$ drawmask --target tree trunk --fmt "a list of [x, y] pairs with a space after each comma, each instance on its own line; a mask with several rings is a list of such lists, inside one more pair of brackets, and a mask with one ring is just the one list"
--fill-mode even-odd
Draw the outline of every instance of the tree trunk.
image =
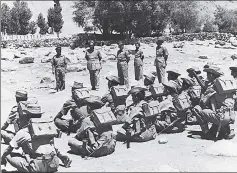
[[107, 39], [107, 38], [109, 35], [109, 29], [108, 24], [109, 26], [107, 19], [103, 24], [102, 28], [103, 32], [103, 38]]
[[59, 39], [59, 32], [57, 32], [57, 36]]

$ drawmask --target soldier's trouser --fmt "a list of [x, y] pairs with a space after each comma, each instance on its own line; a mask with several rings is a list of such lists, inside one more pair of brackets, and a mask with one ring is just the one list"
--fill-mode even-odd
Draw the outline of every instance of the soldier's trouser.
[[169, 128], [167, 128], [170, 124], [165, 121], [157, 120], [155, 123], [156, 128], [157, 132], [158, 133], [165, 129], [166, 127], [167, 129], [163, 132], [166, 133], [179, 133], [184, 131], [184, 128], [185, 124], [181, 122], [177, 122], [172, 126]]
[[129, 88], [129, 84], [128, 71], [128, 63], [125, 61], [121, 62], [119, 62], [117, 63], [118, 75], [120, 82], [121, 85], [126, 85], [127, 87], [128, 88]]
[[8, 143], [9, 145], [9, 142], [13, 139], [14, 135], [13, 133], [8, 132], [4, 130], [1, 130], [1, 137], [7, 145]]
[[[67, 132], [69, 129], [69, 121], [71, 121], [70, 119], [56, 118], [55, 118], [54, 122], [57, 128], [65, 132]], [[77, 127], [73, 126], [71, 127], [70, 128], [70, 132], [76, 133], [76, 131], [81, 127]]]
[[90, 79], [91, 85], [93, 89], [98, 89], [99, 88], [99, 84], [100, 70], [89, 70], [90, 75]]
[[83, 145], [83, 142], [76, 139], [77, 138], [73, 138], [68, 141], [68, 145], [70, 146], [72, 153], [77, 154], [84, 155], [88, 155], [88, 153], [86, 149]]
[[156, 66], [157, 75], [158, 81], [159, 83], [163, 83], [165, 80], [165, 67], [159, 66], [161, 67]]
[[23, 156], [18, 153], [12, 153], [8, 155], [7, 154], [6, 158], [8, 162], [9, 163], [20, 172], [29, 172], [28, 166], [29, 164]]
[[65, 69], [61, 68], [56, 68], [55, 73], [56, 71], [56, 76], [55, 74], [56, 78], [56, 88], [60, 90], [64, 90], [65, 88]]
[[134, 65], [135, 76], [135, 80], [138, 80], [143, 79], [143, 66], [141, 65], [137, 66], [139, 65]]

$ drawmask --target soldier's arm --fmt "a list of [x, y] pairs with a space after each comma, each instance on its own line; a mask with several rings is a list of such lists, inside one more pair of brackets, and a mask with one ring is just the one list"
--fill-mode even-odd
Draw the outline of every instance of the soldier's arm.
[[98, 56], [100, 62], [102, 60], [102, 56], [100, 51], [98, 51]]
[[130, 59], [130, 55], [129, 57], [127, 50], [125, 53], [126, 60], [127, 58], [127, 63], [129, 63]]
[[1, 128], [1, 130], [3, 130], [7, 129], [7, 128], [9, 125], [10, 124], [6, 121]]
[[144, 54], [142, 50], [141, 53], [141, 59], [144, 60]]
[[71, 100], [67, 100], [69, 101], [66, 101], [66, 103], [64, 103], [63, 107], [61, 109], [58, 113], [55, 118], [60, 118], [65, 115], [67, 115], [68, 111], [71, 109], [72, 105], [72, 101]]
[[9, 145], [3, 153], [2, 157], [1, 158], [1, 165], [6, 165], [6, 156], [7, 156], [13, 151], [13, 147], [12, 147]]
[[85, 58], [88, 62], [89, 59], [86, 51]]
[[168, 60], [168, 56], [169, 56], [167, 48], [164, 47], [163, 49], [164, 53], [163, 51], [165, 60], [166, 62]]

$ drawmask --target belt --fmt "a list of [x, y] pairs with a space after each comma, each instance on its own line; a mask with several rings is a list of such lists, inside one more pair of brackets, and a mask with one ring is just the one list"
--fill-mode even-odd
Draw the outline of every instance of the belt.
[[126, 62], [128, 60], [118, 60], [118, 62]]

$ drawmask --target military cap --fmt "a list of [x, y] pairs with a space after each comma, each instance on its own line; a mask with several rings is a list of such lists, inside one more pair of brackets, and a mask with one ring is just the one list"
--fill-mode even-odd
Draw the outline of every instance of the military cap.
[[163, 43], [165, 40], [166, 39], [162, 36], [158, 38], [156, 42], [157, 43]]
[[78, 89], [85, 88], [83, 85], [83, 83], [81, 83], [74, 81], [73, 86], [71, 86], [73, 90], [74, 89]]
[[233, 66], [229, 67], [229, 69], [233, 71], [237, 71], [237, 66]]
[[148, 74], [143, 76], [145, 77], [145, 78], [153, 83], [155, 80], [155, 76], [152, 74]]
[[194, 85], [193, 84], [189, 79], [185, 78], [180, 78], [182, 79], [184, 83], [188, 84], [190, 86]]
[[169, 80], [171, 81], [165, 82], [163, 84], [164, 86], [172, 89], [177, 93], [178, 93], [179, 88], [180, 90], [180, 85], [176, 82], [172, 80]]
[[91, 106], [95, 109], [97, 109], [101, 108], [104, 104], [101, 100], [102, 99], [98, 96], [89, 96], [91, 97], [87, 97], [83, 99], [83, 103], [86, 105], [90, 105]]
[[128, 95], [132, 94], [136, 94], [140, 92], [146, 91], [147, 89], [142, 87], [136, 86], [132, 87], [132, 88], [128, 93]]
[[207, 68], [206, 68], [202, 71], [209, 73], [211, 73], [217, 75], [223, 75], [223, 71], [222, 73], [221, 70], [219, 67], [209, 67]]
[[179, 76], [181, 75], [178, 71], [177, 69], [170, 69], [172, 70], [168, 70], [167, 73], [171, 73], [176, 74]]
[[15, 94], [15, 97], [20, 98], [27, 98], [28, 93], [26, 91], [22, 90], [17, 90]]
[[108, 76], [105, 78], [109, 81], [120, 84], [119, 78], [116, 76], [110, 75], [112, 76]]
[[201, 74], [201, 72], [199, 68], [195, 66], [192, 67], [187, 69], [188, 70], [186, 70], [189, 74], [191, 70], [192, 72], [192, 70], [195, 71], [196, 74]]
[[26, 105], [26, 112], [30, 114], [42, 114], [45, 113], [41, 111], [41, 106], [37, 104], [30, 103]]
[[61, 50], [61, 46], [58, 46], [54, 49], [57, 50]]

